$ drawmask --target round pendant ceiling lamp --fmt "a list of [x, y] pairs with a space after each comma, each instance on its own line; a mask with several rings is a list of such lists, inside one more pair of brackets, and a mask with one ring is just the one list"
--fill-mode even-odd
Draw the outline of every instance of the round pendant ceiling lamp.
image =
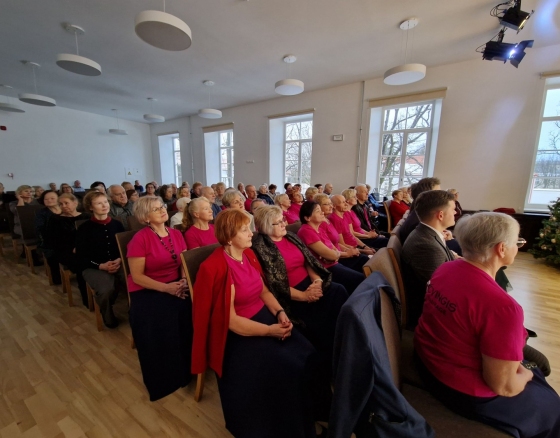
[[404, 21], [399, 25], [400, 29], [406, 31], [406, 42], [404, 58], [404, 64], [394, 67], [386, 71], [384, 75], [384, 83], [388, 85], [404, 85], [413, 83], [422, 80], [426, 75], [426, 66], [418, 63], [407, 63], [408, 42], [409, 36], [409, 31], [418, 25], [419, 21], [417, 18], [411, 18]]
[[116, 135], [128, 135], [128, 132], [125, 130], [120, 128], [119, 124], [118, 111], [117, 109], [112, 109], [113, 113], [114, 112], [117, 122], [117, 129], [109, 129], [109, 133]]
[[79, 55], [78, 39], [78, 35], [83, 35], [85, 32], [83, 28], [72, 24], [65, 23], [63, 26], [65, 30], [75, 35], [76, 45], [76, 55], [72, 54], [58, 54], [56, 64], [62, 68], [73, 73], [88, 76], [97, 76], [101, 75], [101, 66], [96, 62], [88, 58]]
[[198, 112], [198, 116], [202, 118], [211, 119], [218, 119], [222, 117], [222, 112], [219, 110], [210, 108], [210, 87], [214, 86], [215, 82], [208, 80], [207, 80], [202, 83], [206, 86], [209, 87], [208, 90], [208, 108], [200, 109]]
[[29, 61], [22, 61], [23, 64], [31, 67], [33, 72], [33, 76], [35, 92], [34, 94], [30, 93], [23, 93], [19, 94], [19, 100], [26, 103], [35, 105], [40, 106], [52, 107], [56, 106], [56, 100], [49, 97], [38, 94], [37, 87], [35, 71], [36, 68], [40, 68], [40, 65], [37, 63]]
[[161, 116], [162, 115], [153, 114], [153, 102], [157, 102], [157, 99], [150, 97], [146, 99], [150, 102], [150, 108], [151, 114], [144, 114], [143, 118], [147, 121], [149, 122], [156, 123], [161, 123], [165, 121], [165, 117]]
[[[296, 95], [302, 93], [304, 90], [304, 84], [302, 81], [295, 79], [285, 79], [279, 81], [275, 83], [275, 93], [282, 95]], [[283, 58], [283, 60], [287, 65], [287, 77], [289, 74], [289, 66], [297, 60], [296, 56], [292, 55], [288, 55]]]
[[[15, 105], [11, 103], [10, 102], [10, 96], [7, 96], [7, 100], [9, 100], [5, 103], [0, 103], [0, 110], [2, 111], [16, 113], [23, 113], [26, 111]], [[8, 90], [14, 88], [8, 85], [0, 84], [0, 88], [4, 88]]]
[[180, 51], [188, 49], [192, 43], [192, 35], [190, 27], [183, 21], [177, 17], [165, 12], [165, 0], [163, 1], [163, 11], [148, 10], [138, 13], [135, 19], [135, 31], [140, 39], [153, 46], [164, 50], [173, 51]]

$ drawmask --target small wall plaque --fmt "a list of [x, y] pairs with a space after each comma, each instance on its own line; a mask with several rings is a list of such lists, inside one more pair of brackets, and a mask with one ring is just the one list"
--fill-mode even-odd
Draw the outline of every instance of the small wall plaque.
[[341, 134], [337, 135], [333, 135], [332, 139], [334, 140], [332, 141], [343, 141], [343, 135]]

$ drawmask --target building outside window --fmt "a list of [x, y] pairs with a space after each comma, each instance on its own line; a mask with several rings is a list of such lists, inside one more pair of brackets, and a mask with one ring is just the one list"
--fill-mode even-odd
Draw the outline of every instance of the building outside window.
[[284, 170], [285, 176], [284, 180], [293, 184], [300, 183], [305, 190], [311, 183], [311, 168], [312, 148], [313, 126], [313, 119], [299, 121], [289, 122], [284, 123], [284, 144], [285, 168]]

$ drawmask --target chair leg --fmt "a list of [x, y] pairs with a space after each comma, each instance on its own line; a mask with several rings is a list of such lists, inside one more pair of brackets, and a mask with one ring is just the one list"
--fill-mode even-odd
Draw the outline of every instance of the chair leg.
[[196, 402], [199, 402], [202, 397], [204, 388], [205, 373], [202, 373], [197, 375], [197, 381], [194, 398]]
[[34, 263], [32, 255], [32, 251], [28, 246], [24, 245], [26, 256], [28, 266], [31, 268], [31, 272], [34, 274], [36, 274], [34, 266]]
[[18, 261], [18, 247], [17, 243], [15, 239], [12, 239], [12, 242], [14, 254], [14, 259], [17, 265]]
[[45, 273], [48, 278], [49, 284], [51, 287], [54, 283], [53, 282], [51, 270], [48, 262], [46, 257], [43, 254], [43, 260], [45, 268]]
[[4, 256], [3, 248], [4, 242], [4, 235], [0, 235], [0, 256]]
[[95, 311], [94, 300], [94, 292], [92, 288], [91, 288], [89, 284], [86, 284], [88, 300], [88, 308], [90, 312], [94, 312]]
[[70, 271], [65, 270], [60, 264], [60, 271], [62, 280], [63, 292], [67, 294], [69, 307], [73, 307], [73, 299], [71, 286], [70, 281]]

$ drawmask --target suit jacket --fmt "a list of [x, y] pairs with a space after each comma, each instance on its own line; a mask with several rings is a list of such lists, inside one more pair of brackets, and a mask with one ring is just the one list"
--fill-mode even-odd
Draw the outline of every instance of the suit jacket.
[[420, 222], [418, 216], [414, 210], [410, 210], [408, 216], [403, 223], [399, 229], [398, 237], [403, 246], [409, 236], [416, 228]]
[[420, 223], [416, 228], [409, 236], [403, 246], [402, 255], [403, 276], [407, 301], [407, 307], [408, 319], [407, 326], [411, 329], [415, 327], [422, 312], [427, 283], [436, 269], [445, 262], [454, 260], [454, 256], [451, 252], [438, 236], [434, 230], [424, 224]]
[[358, 287], [343, 306], [339, 315], [336, 330], [333, 363], [334, 391], [328, 430], [328, 438], [350, 438], [353, 431], [358, 438], [431, 438], [435, 433], [425, 420], [406, 400], [394, 383], [381, 322], [381, 300], [379, 288], [383, 288], [393, 303], [396, 318], [400, 307], [394, 292], [380, 272], [374, 272]]

